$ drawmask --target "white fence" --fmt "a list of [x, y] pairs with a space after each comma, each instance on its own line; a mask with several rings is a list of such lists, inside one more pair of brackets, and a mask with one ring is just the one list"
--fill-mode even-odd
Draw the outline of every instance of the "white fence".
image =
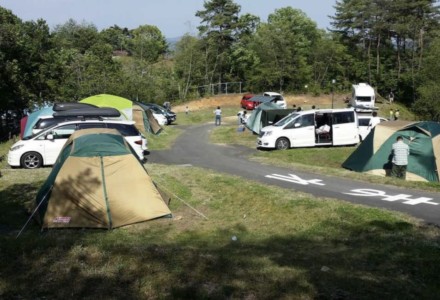
[[242, 93], [242, 82], [227, 82], [225, 83], [210, 84], [208, 85], [198, 86], [197, 89], [198, 94], [202, 97], [206, 95], [212, 95], [229, 94], [233, 94]]

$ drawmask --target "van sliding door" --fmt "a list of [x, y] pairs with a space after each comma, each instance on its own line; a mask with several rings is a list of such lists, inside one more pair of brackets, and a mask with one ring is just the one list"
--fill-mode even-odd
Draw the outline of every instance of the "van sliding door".
[[332, 121], [332, 129], [333, 145], [346, 145], [357, 144], [359, 141], [359, 136], [356, 119], [355, 112], [353, 111], [343, 111], [339, 112], [333, 112]]

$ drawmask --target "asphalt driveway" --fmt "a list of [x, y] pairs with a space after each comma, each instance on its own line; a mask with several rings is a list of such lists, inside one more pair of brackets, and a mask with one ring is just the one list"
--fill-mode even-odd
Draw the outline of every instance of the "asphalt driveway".
[[172, 149], [157, 151], [152, 151], [148, 157], [149, 162], [155, 163], [194, 166], [209, 169], [213, 171], [234, 175], [268, 184], [309, 193], [317, 197], [325, 197], [338, 199], [359, 204], [403, 212], [433, 224], [440, 225], [440, 193], [428, 192], [385, 185], [375, 184], [296, 170], [292, 168], [282, 168], [263, 164], [248, 160], [247, 156], [259, 150], [241, 146], [219, 145], [209, 143], [209, 134], [214, 127], [213, 123], [187, 127], [185, 131], [176, 141]]

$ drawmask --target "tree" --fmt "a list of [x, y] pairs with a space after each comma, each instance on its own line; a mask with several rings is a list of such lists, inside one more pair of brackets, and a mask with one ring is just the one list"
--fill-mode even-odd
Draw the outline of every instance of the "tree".
[[115, 25], [101, 31], [100, 35], [103, 41], [109, 44], [113, 47], [113, 50], [123, 51], [127, 51], [129, 50], [128, 46], [130, 41], [132, 37], [130, 31], [126, 28], [120, 28], [119, 26]]
[[148, 25], [143, 25], [131, 31], [132, 37], [130, 49], [134, 56], [139, 59], [150, 63], [157, 62], [160, 57], [166, 53], [167, 49], [167, 44], [164, 37], [161, 32], [156, 26]]
[[311, 82], [312, 69], [309, 63], [309, 59], [313, 48], [320, 36], [315, 23], [311, 20], [300, 10], [289, 7], [276, 10], [268, 18], [268, 22], [260, 25], [257, 30], [252, 46], [253, 51], [258, 55], [259, 63], [251, 76], [252, 77], [253, 85], [281, 91], [301, 89], [304, 85]]
[[335, 32], [339, 33], [342, 41], [352, 52], [358, 61], [358, 72], [354, 78], [369, 82], [378, 87], [379, 92], [388, 92], [392, 89], [398, 89], [399, 99], [405, 99], [410, 102], [414, 100], [416, 95], [416, 77], [421, 68], [421, 64], [423, 60], [424, 48], [429, 44], [430, 33], [439, 26], [438, 19], [439, 11], [435, 0], [417, 0], [413, 1], [403, 0], [344, 0], [336, 2], [336, 12], [332, 23]]
[[96, 43], [100, 42], [100, 37], [97, 29], [95, 25], [84, 22], [79, 25], [74, 19], [70, 19], [62, 25], [57, 25], [54, 30], [54, 39], [55, 45], [59, 48], [73, 48], [78, 49], [80, 53], [84, 53]]
[[203, 68], [202, 61], [203, 53], [200, 46], [200, 41], [198, 38], [188, 35], [184, 35], [176, 45], [176, 48], [174, 54], [174, 69], [178, 84], [179, 95], [179, 99], [186, 99], [191, 88], [204, 81], [203, 80]]
[[440, 37], [437, 37], [427, 50], [422, 63], [423, 65], [419, 80], [421, 83], [418, 89], [419, 98], [414, 102], [413, 109], [418, 115], [426, 120], [440, 121], [440, 100], [439, 96], [440, 92], [440, 80], [438, 76], [440, 69], [440, 64], [438, 63], [440, 59]]
[[[234, 46], [240, 39], [250, 35], [255, 29], [259, 21], [257, 17], [247, 14], [243, 16], [238, 16], [242, 7], [231, 0], [212, 0], [204, 2], [204, 10], [197, 11], [196, 16], [201, 18], [202, 25], [198, 27], [201, 40], [201, 46], [204, 53], [203, 60], [205, 66], [204, 77], [204, 84], [211, 84], [214, 82], [222, 82], [228, 80], [232, 80], [235, 78], [231, 64], [232, 53]], [[235, 68], [236, 74], [240, 73]]]

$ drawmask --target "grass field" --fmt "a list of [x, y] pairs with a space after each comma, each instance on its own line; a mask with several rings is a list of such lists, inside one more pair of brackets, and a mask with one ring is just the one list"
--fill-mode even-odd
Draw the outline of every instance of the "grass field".
[[[284, 190], [239, 178], [191, 167], [146, 164], [146, 168], [157, 184], [172, 197], [170, 205], [174, 218], [157, 220], [108, 231], [84, 229], [80, 230], [53, 230], [41, 232], [37, 224], [33, 221], [17, 240], [16, 235], [28, 218], [27, 210], [51, 168], [32, 170], [9, 169], [3, 160], [1, 164], [0, 194], [0, 298], [5, 299], [228, 299], [234, 298], [248, 299], [436, 299], [440, 293], [440, 278], [437, 267], [440, 263], [440, 231], [438, 227], [426, 225], [404, 214], [351, 204], [331, 199], [319, 198], [293, 190]], [[340, 172], [338, 164], [352, 147], [260, 152], [255, 158], [265, 163], [284, 163], [325, 172]], [[225, 117], [230, 116], [230, 124], [216, 128], [211, 139], [216, 142], [254, 146], [256, 137], [248, 132], [237, 133], [234, 116], [237, 109], [225, 108]], [[177, 126], [170, 126], [159, 136], [149, 137], [149, 146], [152, 151], [169, 147], [181, 131]], [[179, 124], [186, 125], [214, 120], [211, 110], [177, 116]], [[10, 144], [0, 144], [0, 156], [7, 152]], [[205, 216], [205, 218], [189, 207], [186, 203]]]

